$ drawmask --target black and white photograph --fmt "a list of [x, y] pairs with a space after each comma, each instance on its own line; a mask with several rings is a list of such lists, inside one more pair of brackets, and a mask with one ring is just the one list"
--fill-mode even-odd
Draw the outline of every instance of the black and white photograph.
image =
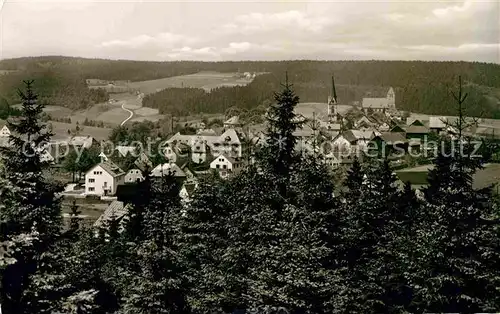
[[0, 314], [317, 314], [500, 313], [500, 2], [496, 0], [255, 0], [0, 0]]

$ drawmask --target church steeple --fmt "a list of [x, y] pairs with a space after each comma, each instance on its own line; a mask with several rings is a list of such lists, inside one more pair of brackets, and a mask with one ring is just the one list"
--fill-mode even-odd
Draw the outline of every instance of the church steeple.
[[328, 115], [330, 121], [335, 120], [337, 112], [336, 111], [337, 100], [337, 96], [335, 87], [334, 76], [332, 76], [332, 89], [331, 94], [328, 98], [328, 105], [327, 103], [328, 109]]

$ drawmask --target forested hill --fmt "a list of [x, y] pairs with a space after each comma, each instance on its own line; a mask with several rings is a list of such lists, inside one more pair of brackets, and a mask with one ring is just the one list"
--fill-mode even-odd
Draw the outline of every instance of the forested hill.
[[[382, 93], [389, 85], [396, 88], [396, 104], [398, 108], [416, 112], [449, 115], [455, 110], [448, 92], [455, 86], [457, 76], [461, 74], [466, 83], [465, 89], [469, 92], [468, 105], [468, 114], [477, 115], [482, 112], [485, 117], [500, 118], [500, 65], [496, 64], [461, 62], [385, 61], [309, 61], [305, 60], [287, 61], [196, 62], [192, 61], [164, 62], [88, 59], [64, 57], [35, 57], [5, 60], [0, 61], [0, 70], [17, 70], [18, 72], [0, 76], [0, 95], [10, 101], [15, 99], [15, 87], [19, 86], [21, 79], [31, 78], [36, 79], [41, 94], [56, 99], [54, 95], [63, 95], [67, 98], [76, 97], [79, 105], [84, 106], [95, 102], [100, 96], [91, 94], [85, 89], [84, 78], [141, 81], [194, 73], [201, 71], [238, 72], [270, 72], [259, 77], [246, 87], [222, 88], [213, 91], [209, 94], [191, 89], [168, 89], [146, 98], [143, 104], [153, 107], [158, 107], [163, 112], [175, 111], [222, 112], [229, 107], [236, 106], [250, 109], [272, 100], [272, 94], [287, 71], [297, 93], [304, 102], [325, 102], [330, 90], [331, 75], [335, 74], [339, 100], [343, 103], [359, 100], [365, 95]], [[67, 101], [58, 104], [68, 106]]]

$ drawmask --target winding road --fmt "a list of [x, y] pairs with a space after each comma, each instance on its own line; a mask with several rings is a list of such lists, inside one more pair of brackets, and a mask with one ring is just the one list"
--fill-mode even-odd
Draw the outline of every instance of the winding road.
[[130, 113], [130, 116], [123, 121], [120, 125], [121, 126], [122, 126], [133, 117], [134, 113], [130, 110], [124, 107], [125, 103], [126, 102], [122, 103], [121, 108], [126, 111]]

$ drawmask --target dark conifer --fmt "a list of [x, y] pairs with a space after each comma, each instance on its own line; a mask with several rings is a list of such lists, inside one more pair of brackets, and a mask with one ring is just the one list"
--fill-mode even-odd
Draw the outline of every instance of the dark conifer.
[[34, 92], [32, 88], [32, 81], [25, 81], [26, 92], [19, 91], [19, 95], [22, 101], [22, 116], [8, 122], [9, 128], [13, 133], [9, 139], [12, 146], [2, 150], [2, 167], [0, 177], [0, 216], [2, 233], [0, 235], [2, 241], [23, 234], [30, 234], [36, 232], [38, 240], [34, 243], [33, 250], [19, 251], [13, 256], [18, 261], [2, 270], [1, 301], [3, 311], [7, 313], [22, 313], [26, 307], [26, 302], [31, 302], [23, 298], [23, 292], [29, 284], [29, 277], [37, 268], [37, 259], [49, 248], [60, 233], [62, 223], [61, 216], [60, 200], [56, 197], [56, 193], [62, 190], [62, 187], [46, 180], [43, 175], [43, 171], [48, 167], [47, 163], [41, 161], [40, 154], [42, 145], [48, 142], [52, 134], [46, 130], [46, 125], [40, 122], [44, 106], [37, 101], [38, 96]]

